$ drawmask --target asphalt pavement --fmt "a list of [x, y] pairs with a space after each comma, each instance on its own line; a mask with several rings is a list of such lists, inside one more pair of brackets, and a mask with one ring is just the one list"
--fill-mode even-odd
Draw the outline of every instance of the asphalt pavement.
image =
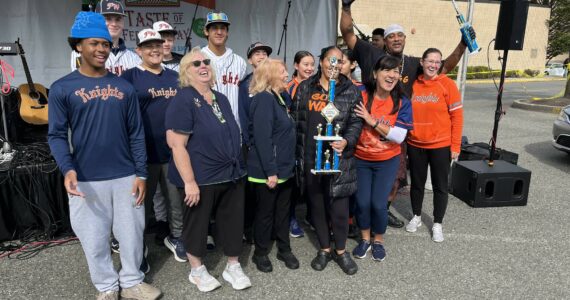
[[[432, 221], [432, 194], [427, 191], [424, 203], [423, 216], [424, 225], [415, 233], [408, 233], [403, 229], [389, 228], [386, 234], [387, 259], [382, 262], [375, 262], [369, 257], [357, 261], [359, 272], [353, 276], [346, 276], [333, 261], [322, 273], [312, 270], [309, 263], [317, 252], [315, 235], [305, 226], [307, 234], [304, 238], [292, 239], [292, 248], [302, 264], [299, 270], [288, 270], [275, 257], [276, 249], [270, 255], [275, 270], [268, 274], [257, 271], [250, 258], [253, 250], [250, 246], [245, 247], [241, 260], [245, 271], [251, 278], [254, 287], [244, 291], [235, 291], [220, 277], [225, 263], [219, 251], [208, 254], [204, 262], [213, 275], [219, 278], [223, 287], [209, 294], [200, 293], [187, 279], [190, 268], [187, 264], [176, 262], [166, 248], [154, 245], [153, 236], [149, 235], [151, 271], [146, 280], [163, 290], [165, 299], [390, 299], [412, 298], [433, 299], [534, 299], [538, 298], [559, 299], [570, 298], [570, 244], [564, 224], [570, 208], [568, 192], [568, 176], [570, 172], [570, 156], [551, 147], [552, 123], [556, 115], [509, 108], [512, 101], [527, 97], [549, 97], [557, 94], [564, 85], [563, 81], [531, 83], [507, 83], [503, 97], [505, 113], [500, 123], [497, 146], [519, 154], [519, 166], [532, 171], [528, 205], [522, 207], [472, 208], [451, 195], [444, 223], [445, 242], [433, 243], [430, 237]], [[93, 299], [96, 292], [90, 281], [86, 263], [80, 245], [76, 244], [48, 249], [31, 259], [23, 261], [7, 259], [0, 260], [0, 299]], [[464, 134], [473, 142], [486, 142], [490, 140], [496, 103], [496, 91], [493, 84], [468, 84], [466, 89]], [[408, 194], [401, 194], [391, 210], [405, 219], [412, 217]], [[356, 241], [348, 240], [349, 251], [356, 246]], [[297, 215], [304, 216], [304, 206], [299, 206]], [[118, 255], [113, 255], [115, 263], [119, 264]]]

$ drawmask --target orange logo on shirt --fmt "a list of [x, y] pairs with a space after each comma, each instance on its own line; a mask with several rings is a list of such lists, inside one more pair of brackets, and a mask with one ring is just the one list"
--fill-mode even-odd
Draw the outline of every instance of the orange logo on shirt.
[[328, 104], [328, 95], [323, 93], [317, 92], [312, 95], [310, 99], [309, 98], [308, 107], [309, 111], [321, 112], [324, 107]]

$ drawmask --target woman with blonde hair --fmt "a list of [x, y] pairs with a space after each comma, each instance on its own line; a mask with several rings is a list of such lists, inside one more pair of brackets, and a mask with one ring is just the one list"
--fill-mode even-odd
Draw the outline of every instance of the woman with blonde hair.
[[214, 214], [219, 234], [218, 239], [228, 260], [222, 276], [237, 291], [251, 286], [250, 280], [244, 273], [238, 260], [242, 250], [245, 168], [241, 152], [241, 134], [227, 98], [222, 94], [213, 90], [214, 76], [210, 60], [199, 48], [195, 48], [181, 59], [179, 80], [180, 88], [167, 109], [165, 127], [167, 131], [167, 141], [172, 151], [172, 159], [169, 166], [169, 179], [178, 189], [180, 197], [185, 204], [182, 237], [191, 269], [189, 280], [205, 293], [221, 286], [217, 279], [211, 276], [201, 261], [206, 254], [206, 245], [210, 216]]
[[278, 250], [277, 258], [285, 263], [286, 268], [296, 269], [300, 266], [298, 261], [291, 251], [289, 236], [289, 210], [295, 163], [295, 146], [296, 140], [295, 123], [290, 115], [286, 104], [280, 93], [286, 90], [288, 74], [285, 64], [281, 60], [267, 59], [255, 70], [249, 91], [253, 95], [249, 113], [249, 129], [251, 146], [248, 156], [248, 180], [254, 184], [257, 201], [254, 225], [254, 233], [255, 249], [252, 260], [261, 272], [272, 272], [272, 264], [268, 257], [270, 250], [272, 233], [274, 232]]

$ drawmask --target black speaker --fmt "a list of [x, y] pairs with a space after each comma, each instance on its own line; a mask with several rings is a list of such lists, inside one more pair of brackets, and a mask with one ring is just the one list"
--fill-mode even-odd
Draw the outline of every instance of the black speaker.
[[529, 5], [528, 0], [502, 0], [500, 6], [499, 16], [495, 40], [495, 50], [522, 50], [523, 48]]
[[451, 194], [473, 207], [523, 206], [527, 204], [531, 173], [530, 171], [520, 167], [501, 160], [496, 160], [493, 167], [489, 166], [487, 161], [459, 161], [453, 164], [452, 171], [451, 190]]

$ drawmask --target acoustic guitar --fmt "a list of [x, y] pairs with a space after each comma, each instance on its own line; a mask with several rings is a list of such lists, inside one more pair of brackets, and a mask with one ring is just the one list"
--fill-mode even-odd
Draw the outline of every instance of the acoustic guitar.
[[20, 116], [27, 123], [35, 125], [43, 125], [48, 124], [48, 105], [47, 90], [43, 85], [33, 82], [25, 56], [25, 54], [22, 46], [18, 40], [16, 43], [19, 47], [19, 53], [21, 57], [27, 81], [27, 84], [20, 85], [18, 89], [21, 98], [20, 105]]

